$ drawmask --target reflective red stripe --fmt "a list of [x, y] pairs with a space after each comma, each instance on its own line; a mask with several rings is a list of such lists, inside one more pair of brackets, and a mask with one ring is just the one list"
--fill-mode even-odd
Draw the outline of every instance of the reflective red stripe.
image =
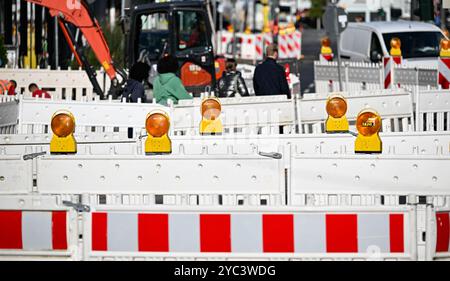
[[107, 249], [107, 213], [93, 213], [92, 216], [92, 250], [101, 251], [106, 251]]
[[334, 214], [332, 215], [326, 215], [326, 226], [327, 248], [327, 252], [358, 252], [357, 231], [357, 214]]
[[230, 222], [230, 214], [200, 214], [200, 246], [201, 252], [231, 252], [231, 245]]
[[56, 211], [52, 212], [52, 240], [53, 250], [66, 250], [67, 248], [67, 232], [66, 221], [67, 213], [64, 211]]
[[393, 56], [393, 61], [397, 64], [401, 64], [402, 57], [400, 56]]
[[263, 252], [294, 252], [294, 236], [293, 215], [289, 214], [277, 214], [273, 215], [265, 214], [263, 216]]
[[389, 218], [390, 222], [390, 252], [393, 253], [403, 253], [404, 251], [404, 218], [403, 214], [390, 214]]
[[22, 211], [0, 211], [0, 249], [22, 249], [23, 246], [22, 241]]
[[449, 213], [447, 212], [442, 212], [440, 213], [436, 213], [437, 229], [437, 231], [436, 252], [449, 252], [449, 243], [450, 237], [449, 224], [450, 226], [449, 219]]
[[138, 214], [138, 247], [139, 251], [167, 252], [169, 251], [169, 237], [168, 214]]

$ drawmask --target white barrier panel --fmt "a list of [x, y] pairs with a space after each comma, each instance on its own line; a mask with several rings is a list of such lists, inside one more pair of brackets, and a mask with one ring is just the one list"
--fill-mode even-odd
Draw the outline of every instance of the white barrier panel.
[[[96, 95], [93, 91], [93, 87], [85, 71], [81, 70], [70, 70], [33, 69], [20, 69], [0, 68], [0, 79], [15, 80], [18, 86], [17, 93], [25, 95], [27, 97], [31, 97], [31, 94], [28, 89], [29, 83], [36, 83], [39, 87], [47, 90], [55, 100], [81, 100], [85, 99], [92, 100]], [[110, 82], [109, 78], [105, 76], [103, 71], [97, 71], [97, 80], [104, 92], [107, 92], [110, 86]]]
[[408, 260], [416, 260], [415, 239], [414, 207], [386, 208], [347, 208], [339, 210], [335, 209], [280, 208], [237, 209], [217, 208], [213, 209], [185, 208], [174, 208], [169, 210], [160, 208], [139, 208], [91, 206], [94, 212], [84, 214], [84, 246], [85, 258], [89, 260], [105, 260], [128, 259], [132, 260], [161, 259], [165, 260], [189, 258], [254, 259], [269, 259], [273, 258], [290, 259], [368, 259], [381, 260], [385, 259]]
[[[172, 109], [158, 104], [142, 103], [123, 103], [111, 100], [107, 101], [60, 101], [40, 99], [30, 99], [19, 97], [16, 101], [3, 103], [0, 103], [0, 122], [4, 118], [9, 120], [16, 119], [15, 133], [24, 134], [41, 134], [50, 132], [49, 124], [50, 124], [52, 115], [59, 110], [65, 109], [70, 111], [75, 116], [76, 128], [76, 133], [89, 132], [122, 132], [127, 131], [130, 127], [135, 130], [134, 134], [139, 134], [145, 126], [145, 122], [147, 114], [154, 110], [164, 110], [171, 118], [172, 114]], [[10, 108], [7, 113], [3, 111], [3, 107]], [[8, 115], [16, 112], [16, 116]], [[9, 127], [10, 120], [5, 125]], [[18, 109], [10, 109], [15, 106]], [[3, 123], [1, 123], [0, 127], [3, 127]]]
[[416, 113], [417, 131], [450, 131], [450, 90], [436, 90], [434, 91], [421, 91], [418, 96], [416, 107]]
[[[346, 116], [349, 121], [355, 121], [359, 112], [365, 108], [370, 107], [376, 110], [380, 115], [382, 119], [382, 132], [402, 132], [413, 131], [414, 124], [413, 121], [413, 107], [410, 93], [400, 89], [400, 90], [380, 92], [356, 92], [347, 97], [346, 93], [341, 93], [346, 97], [347, 103], [347, 111]], [[298, 106], [300, 113], [300, 124], [302, 124], [302, 132], [307, 133], [321, 133], [325, 132], [324, 123], [327, 117], [326, 106], [327, 98], [322, 95], [307, 94], [298, 102]], [[350, 129], [355, 130], [354, 125]]]
[[[268, 135], [263, 137], [258, 135], [193, 136], [189, 137], [171, 136], [173, 154], [180, 154], [193, 155], [197, 154], [220, 155], [226, 155], [232, 152], [240, 154], [251, 154], [255, 151], [265, 151], [282, 152], [279, 147], [284, 147], [285, 154], [291, 150], [296, 154], [341, 155], [354, 155], [354, 137], [348, 134], [310, 134], [300, 135], [293, 134], [289, 135]], [[392, 155], [449, 155], [450, 134], [443, 132], [412, 132], [410, 133], [380, 133], [383, 154]], [[127, 133], [81, 133], [75, 135], [78, 148], [77, 155], [143, 155], [143, 147], [145, 138], [138, 140], [128, 138]], [[52, 135], [48, 134], [18, 135], [0, 135], [0, 155], [21, 156], [29, 154], [49, 151], [49, 145]]]
[[[346, 61], [342, 63], [341, 79], [343, 84], [343, 90], [346, 91], [372, 90], [385, 88], [385, 69], [383, 65], [378, 63], [354, 62], [348, 62]], [[407, 68], [403, 66], [399, 66], [395, 65], [392, 69], [391, 82], [392, 87], [401, 87], [415, 92], [419, 90], [424, 90], [428, 87], [432, 87], [436, 88], [438, 85], [438, 74], [437, 69], [415, 68]], [[338, 66], [337, 62], [319, 61], [315, 61], [314, 65], [315, 87], [317, 92], [330, 92], [339, 91], [339, 83]]]
[[12, 194], [31, 193], [33, 181], [31, 176], [33, 171], [32, 168], [32, 161], [24, 161], [21, 155], [0, 155], [0, 194]]
[[[294, 128], [295, 124], [295, 110], [293, 101], [282, 95], [283, 96], [249, 97], [242, 97], [221, 99], [222, 111], [220, 118], [224, 127], [225, 134], [248, 134], [261, 132], [263, 134], [276, 134], [280, 133], [280, 126], [284, 126], [283, 133], [288, 133], [295, 132]], [[201, 106], [201, 99], [195, 99], [191, 100], [183, 100], [175, 107], [174, 114], [174, 129], [176, 134], [193, 135], [198, 134], [199, 129], [199, 125], [202, 119], [200, 110]]]
[[304, 200], [303, 194], [319, 192], [325, 194], [392, 194], [449, 195], [450, 176], [448, 172], [450, 165], [450, 157], [427, 156], [423, 155], [419, 156], [405, 155], [401, 156], [387, 155], [326, 156], [299, 154], [292, 156], [291, 167], [292, 178], [291, 183], [292, 204], [303, 204]]
[[69, 193], [73, 194], [84, 193], [110, 194], [127, 192], [132, 193], [181, 194], [260, 194], [277, 195], [284, 199], [285, 189], [283, 166], [281, 161], [255, 154], [241, 155], [217, 155], [213, 157], [200, 155], [180, 155], [147, 157], [143, 156], [114, 156], [110, 155], [102, 156], [75, 156], [68, 158], [64, 156], [45, 156], [37, 160], [37, 184], [40, 194]]
[[53, 197], [37, 196], [7, 196], [1, 195], [0, 200], [0, 260], [7, 260], [58, 259], [79, 259], [78, 252], [78, 230], [77, 215], [75, 211], [66, 207], [61, 207]]

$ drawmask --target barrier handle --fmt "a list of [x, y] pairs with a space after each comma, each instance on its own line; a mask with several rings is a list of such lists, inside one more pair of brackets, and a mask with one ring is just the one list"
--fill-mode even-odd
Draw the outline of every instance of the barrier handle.
[[42, 156], [47, 154], [47, 152], [45, 151], [37, 153], [35, 153], [27, 154], [23, 155], [23, 160], [31, 160], [39, 156]]
[[275, 159], [282, 159], [282, 155], [281, 153], [273, 152], [259, 152], [257, 153], [261, 156], [268, 157]]
[[63, 205], [70, 207], [72, 207], [78, 212], [90, 212], [91, 209], [90, 208], [88, 205], [86, 205], [79, 203], [74, 203], [70, 201], [62, 201]]

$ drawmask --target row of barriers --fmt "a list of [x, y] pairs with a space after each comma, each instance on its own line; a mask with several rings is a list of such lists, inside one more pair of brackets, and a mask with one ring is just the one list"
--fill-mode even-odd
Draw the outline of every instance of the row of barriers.
[[[341, 80], [343, 84], [343, 91], [379, 90], [389, 88], [401, 87], [409, 90], [415, 92], [432, 88], [439, 88], [439, 73], [437, 68], [430, 69], [420, 68], [410, 68], [392, 63], [390, 68], [386, 69], [382, 63], [378, 64], [374, 63], [356, 62], [342, 62]], [[315, 61], [314, 66], [315, 90], [320, 93], [326, 93], [339, 91], [339, 81], [338, 66], [337, 62], [323, 61]], [[390, 75], [386, 75], [390, 72]], [[389, 79], [389, 81], [384, 80]]]
[[[151, 103], [124, 103], [112, 100], [102, 101], [64, 101], [3, 96], [0, 100], [0, 134], [40, 134], [49, 132], [49, 121], [56, 110], [66, 109], [74, 114], [77, 124], [76, 132], [129, 132], [132, 127], [132, 137], [144, 134], [145, 116], [152, 110], [159, 109], [167, 111], [171, 120], [171, 135], [199, 135], [198, 127], [202, 118], [200, 111], [201, 99], [183, 100], [176, 106], [166, 107]], [[225, 135], [239, 135], [262, 134], [325, 133], [324, 123], [327, 117], [325, 107], [327, 100], [327, 94], [307, 94], [300, 100], [296, 95], [290, 100], [284, 96], [242, 97], [221, 99], [222, 110], [221, 117]], [[416, 95], [416, 104], [413, 103], [413, 95], [402, 89], [395, 90], [386, 90], [351, 92], [342, 93], [346, 99], [348, 105], [347, 116], [353, 131], [356, 118], [361, 110], [368, 107], [374, 108], [382, 116], [382, 132], [438, 131], [450, 131], [450, 92], [445, 90], [422, 91]], [[92, 118], [91, 112], [95, 112], [95, 118]]]
[[[17, 82], [17, 86], [16, 93], [25, 97], [31, 97], [31, 92], [29, 92], [28, 87], [30, 83], [35, 83], [40, 87], [48, 91], [54, 100], [75, 100], [79, 101], [86, 100], [94, 100], [97, 95], [93, 90], [93, 87], [85, 71], [80, 69], [57, 70], [47, 69], [28, 69], [6, 68], [0, 68], [0, 75], [1, 79], [14, 80]], [[102, 69], [96, 72], [96, 75], [97, 80], [103, 92], [107, 92], [110, 87], [110, 80]]]
[[[224, 139], [212, 136], [189, 140], [184, 137], [173, 137], [175, 151], [170, 155], [150, 156], [143, 154], [143, 144], [132, 140], [114, 140], [114, 135], [102, 141], [103, 136], [87, 133], [89, 140], [79, 142], [80, 147], [77, 155], [48, 155], [48, 136], [30, 135], [8, 135], [0, 140], [0, 226], [6, 230], [0, 233], [0, 258], [137, 259], [206, 259], [211, 258], [234, 259], [428, 259], [449, 258], [448, 216], [450, 199], [448, 170], [450, 166], [449, 135], [436, 133], [390, 134], [382, 135], [383, 144], [393, 148], [380, 155], [355, 155], [343, 149], [353, 141], [350, 137], [330, 136], [291, 136], [260, 138]], [[278, 152], [282, 157], [270, 157]]]
[[[271, 33], [248, 34], [244, 33], [236, 33], [225, 31], [219, 31], [217, 36], [221, 39], [219, 40], [217, 54], [236, 57], [243, 60], [259, 61], [264, 59], [265, 49], [268, 45], [274, 43], [273, 34]], [[286, 59], [290, 58], [295, 59], [300, 59], [302, 54], [301, 50], [302, 38], [302, 34], [299, 30], [294, 32], [279, 34], [277, 37], [277, 42], [280, 59]]]

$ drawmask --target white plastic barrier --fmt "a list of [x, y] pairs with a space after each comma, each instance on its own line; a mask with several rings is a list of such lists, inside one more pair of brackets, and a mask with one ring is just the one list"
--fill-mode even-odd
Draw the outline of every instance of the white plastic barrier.
[[[347, 96], [347, 92], [340, 92], [347, 100], [347, 111], [346, 116], [352, 126], [354, 124], [358, 114], [364, 108], [370, 107], [376, 110], [380, 115], [382, 119], [382, 132], [406, 132], [414, 130], [413, 104], [412, 103], [411, 94], [402, 89], [397, 90], [377, 91], [368, 91], [354, 92]], [[327, 98], [322, 94], [307, 94], [298, 102], [298, 106], [300, 114], [300, 124], [303, 124], [300, 132], [307, 133], [321, 133], [325, 132], [324, 125], [327, 117], [326, 106]], [[355, 125], [350, 128], [355, 131]]]
[[[343, 85], [343, 91], [373, 90], [385, 88], [385, 70], [383, 64], [368, 63], [362, 62], [342, 62], [341, 78]], [[394, 66], [391, 70], [391, 85], [394, 87], [401, 87], [415, 92], [419, 90], [424, 90], [428, 87], [432, 87], [436, 88], [438, 85], [438, 74], [437, 69], [415, 68], [407, 68], [404, 66]], [[330, 92], [339, 91], [339, 83], [338, 66], [337, 62], [329, 62], [315, 61], [314, 65], [315, 87], [317, 92]]]
[[416, 106], [416, 118], [417, 126], [418, 131], [450, 131], [450, 90], [435, 90], [433, 91], [421, 91], [418, 96]]
[[[372, 155], [336, 156], [293, 154], [291, 162], [291, 174], [296, 175], [291, 178], [291, 205], [305, 205], [306, 194], [320, 193], [325, 194], [389, 194], [406, 195], [410, 194], [425, 195], [449, 195], [450, 176], [448, 172], [450, 165], [449, 156], [401, 155]], [[326, 197], [325, 206], [334, 202], [328, 202], [330, 198]], [[335, 205], [337, 201], [337, 196], [333, 196]], [[360, 195], [354, 200], [362, 200]]]
[[50, 124], [52, 115], [59, 110], [65, 109], [70, 111], [75, 117], [77, 133], [88, 132], [127, 132], [128, 128], [134, 128], [133, 136], [141, 133], [145, 126], [145, 119], [147, 114], [155, 110], [162, 110], [172, 117], [172, 109], [158, 104], [142, 103], [122, 103], [118, 101], [62, 101], [42, 99], [31, 99], [20, 96], [10, 101], [0, 102], [0, 133], [37, 134], [50, 133], [49, 123]]
[[[222, 111], [220, 118], [224, 127], [224, 134], [256, 134], [259, 132], [263, 134], [276, 134], [280, 133], [280, 127], [284, 127], [282, 133], [291, 133], [295, 132], [295, 111], [293, 102], [283, 95], [281, 96], [268, 96], [231, 98], [221, 99]], [[194, 99], [192, 100], [181, 100], [178, 105], [174, 107], [174, 120], [175, 134], [194, 135], [198, 134], [200, 122], [202, 118], [200, 110], [201, 104], [201, 99]]]
[[[48, 91], [54, 100], [81, 100], [85, 99], [89, 100], [93, 100], [96, 95], [93, 91], [93, 87], [85, 71], [81, 70], [70, 70], [33, 69], [22, 69], [0, 68], [0, 79], [15, 80], [18, 86], [17, 93], [25, 95], [27, 97], [31, 97], [31, 94], [28, 89], [29, 83], [36, 83], [39, 87]], [[110, 86], [110, 82], [109, 78], [105, 76], [103, 71], [97, 71], [97, 81], [104, 92], [107, 92]]]
[[37, 195], [23, 196], [10, 196], [0, 195], [0, 260], [35, 260], [33, 259], [68, 260], [79, 259], [80, 253], [78, 246], [78, 227], [77, 214], [73, 208], [69, 208], [60, 204], [53, 197]]
[[259, 207], [258, 209], [246, 208], [233, 209], [227, 208], [153, 208], [142, 206], [129, 206], [119, 205], [111, 206], [91, 205], [92, 212], [83, 214], [84, 259], [89, 260], [144, 260], [209, 259], [281, 259], [382, 260], [413, 260], [417, 259], [416, 248], [414, 206], [390, 208], [382, 207], [348, 208], [291, 208], [287, 207], [267, 208]]

